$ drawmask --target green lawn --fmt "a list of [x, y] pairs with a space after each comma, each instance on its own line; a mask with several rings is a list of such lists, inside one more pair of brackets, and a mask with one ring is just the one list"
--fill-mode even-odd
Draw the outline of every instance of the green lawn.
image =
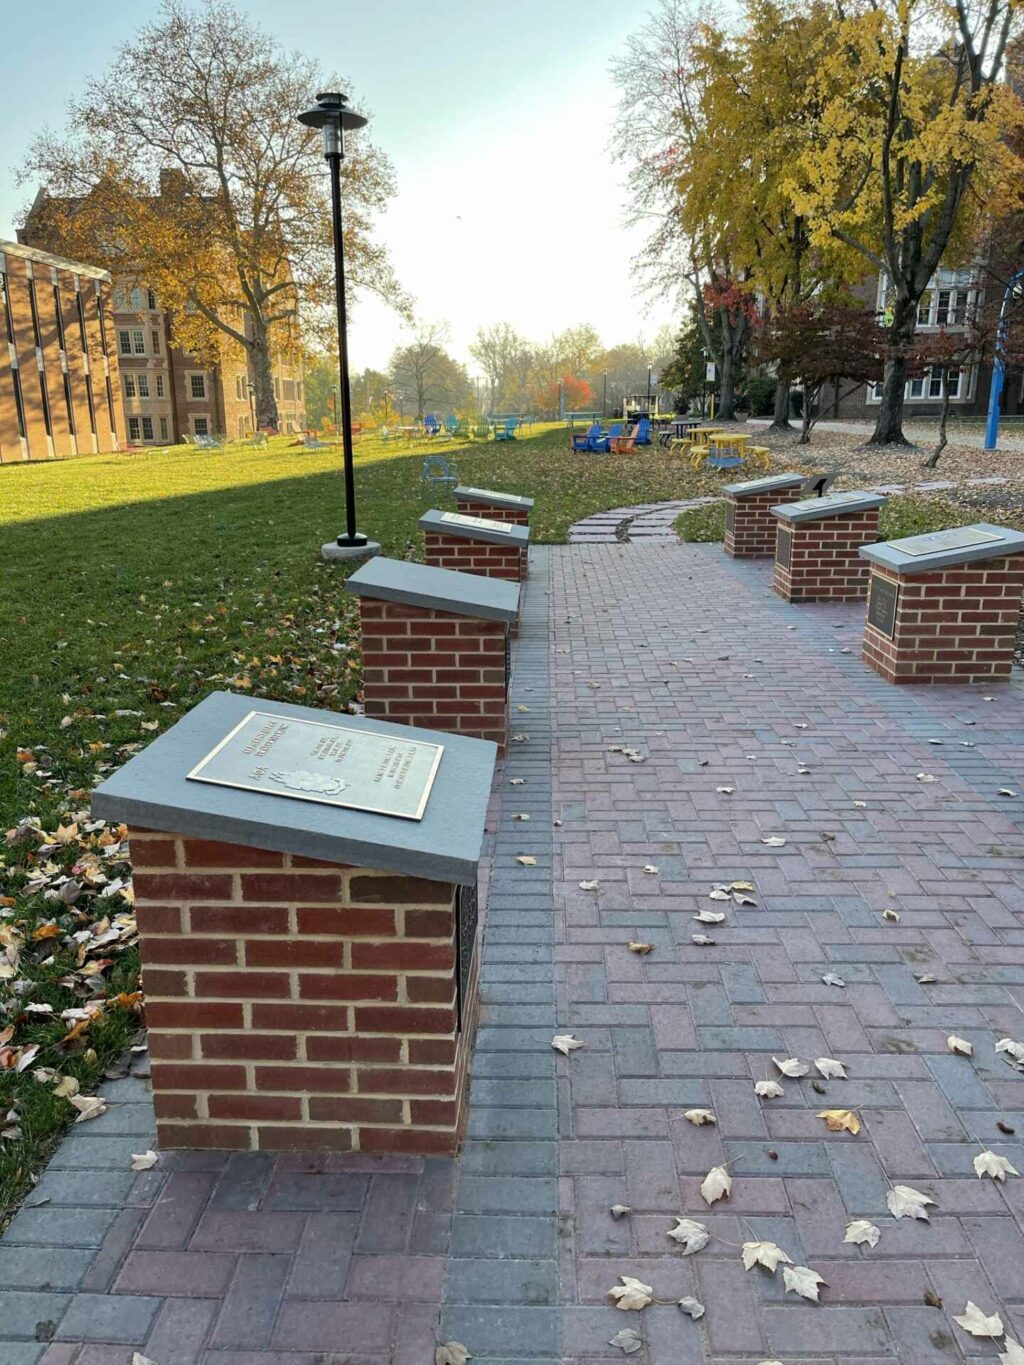
[[[880, 510], [879, 521], [879, 537], [888, 540], [960, 526], [967, 520], [964, 507], [943, 498], [912, 496], [891, 496]], [[682, 512], [674, 523], [681, 540], [689, 542], [718, 542], [725, 538], [725, 503], [716, 503]]]
[[[136, 983], [137, 959], [130, 931], [114, 944], [104, 942], [112, 915], [130, 916], [132, 906], [118, 893], [101, 899], [94, 873], [128, 877], [128, 864], [97, 845], [103, 831], [86, 829], [89, 789], [213, 688], [342, 709], [359, 689], [360, 662], [354, 600], [342, 590], [347, 569], [320, 560], [320, 545], [344, 528], [340, 453], [306, 451], [279, 437], [267, 451], [198, 452], [188, 447], [0, 468], [0, 833], [29, 818], [39, 823], [0, 844], [0, 1007], [10, 1031], [0, 1045], [0, 1137], [0, 1224], [24, 1193], [28, 1179], [75, 1112], [53, 1089], [60, 1076], [72, 1076], [86, 1092], [120, 1051], [138, 1022], [136, 1002], [110, 1003]], [[428, 448], [450, 456], [466, 482], [535, 496], [534, 539], [562, 541], [571, 522], [609, 506], [715, 491], [716, 482], [657, 449], [623, 458], [570, 454], [567, 429], [548, 424], [513, 443], [429, 446], [365, 442], [356, 447], [360, 524], [392, 556], [417, 558], [422, 550], [417, 518], [434, 500], [421, 488], [421, 466]], [[59, 1014], [97, 1002], [105, 1007], [84, 1028]], [[84, 888], [72, 904], [57, 898], [68, 876]], [[85, 950], [72, 935], [92, 932]]]

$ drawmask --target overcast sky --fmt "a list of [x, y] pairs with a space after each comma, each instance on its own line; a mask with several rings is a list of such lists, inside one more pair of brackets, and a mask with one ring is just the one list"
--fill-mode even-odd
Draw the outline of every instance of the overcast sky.
[[[667, 302], [653, 305], [635, 295], [629, 265], [640, 239], [624, 225], [623, 169], [611, 162], [607, 148], [615, 114], [616, 93], [608, 78], [608, 60], [643, 19], [649, 0], [376, 0], [372, 4], [318, 0], [238, 0], [242, 8], [289, 47], [312, 53], [350, 82], [373, 115], [372, 136], [394, 162], [399, 192], [379, 224], [401, 282], [416, 299], [419, 316], [450, 322], [453, 353], [469, 362], [468, 346], [478, 325], [506, 319], [531, 339], [540, 340], [568, 325], [590, 321], [609, 345], [651, 335], [675, 314]], [[4, 29], [4, 98], [0, 115], [0, 237], [10, 236], [35, 186], [16, 186], [14, 171], [34, 132], [47, 123], [58, 126], [65, 101], [105, 67], [116, 45], [159, 10], [157, 0], [89, 0], [47, 0], [45, 23], [31, 6], [0, 0]], [[394, 314], [372, 300], [359, 301], [351, 329], [352, 367], [382, 366], [405, 334]]]

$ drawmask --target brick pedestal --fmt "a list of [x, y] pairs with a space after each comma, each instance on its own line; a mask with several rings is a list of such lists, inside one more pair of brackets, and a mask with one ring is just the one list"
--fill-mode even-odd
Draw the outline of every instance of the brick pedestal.
[[[459, 484], [454, 490], [457, 511], [463, 514], [528, 527], [535, 499], [525, 496], [508, 494]], [[524, 548], [521, 553], [521, 579], [528, 577], [528, 551]]]
[[508, 725], [508, 633], [518, 611], [518, 589], [514, 584], [406, 562], [375, 558], [348, 579], [347, 588], [359, 595], [363, 658], [363, 697], [366, 715], [491, 740], [504, 752]]
[[879, 509], [885, 501], [882, 495], [857, 492], [803, 500], [773, 507], [772, 514], [777, 520], [774, 590], [787, 601], [854, 600], [866, 597], [868, 577], [866, 564], [860, 555], [861, 547], [877, 539]]
[[800, 474], [786, 474], [725, 486], [723, 490], [726, 500], [726, 526], [723, 548], [731, 557], [771, 557], [775, 555], [777, 522], [771, 511], [773, 506], [798, 500], [807, 478]]
[[425, 558], [428, 565], [460, 572], [471, 573], [518, 583], [522, 581], [522, 562], [529, 545], [529, 529], [522, 525], [485, 518], [474, 518], [472, 523], [450, 519], [467, 514], [444, 513], [433, 510], [421, 517], [419, 524], [425, 535]]
[[[453, 1153], [463, 1125], [477, 991], [477, 870], [494, 762], [493, 744], [215, 692], [95, 791], [94, 813], [129, 824], [159, 1143], [162, 1147], [427, 1153]], [[343, 791], [374, 808], [359, 809], [188, 778], [256, 710], [270, 722], [260, 733], [303, 730], [281, 753], [307, 753], [321, 784], [344, 773]], [[384, 815], [408, 778], [410, 740], [424, 746], [443, 744], [417, 819]], [[367, 736], [388, 757], [360, 768], [360, 736]], [[269, 746], [245, 750], [270, 769]]]
[[[975, 683], [1007, 678], [1011, 673], [1024, 591], [1024, 536], [1010, 529], [981, 524], [872, 546], [862, 552], [870, 567], [870, 588], [862, 651], [864, 662], [891, 683]], [[988, 535], [993, 538], [970, 547], [930, 548], [956, 538], [963, 532]], [[925, 554], [907, 554], [901, 546], [925, 550]], [[975, 557], [965, 561], [963, 554], [973, 548]]]

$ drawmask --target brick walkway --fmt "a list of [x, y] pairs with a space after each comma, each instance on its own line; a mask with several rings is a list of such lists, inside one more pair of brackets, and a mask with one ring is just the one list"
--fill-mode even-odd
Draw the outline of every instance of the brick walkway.
[[[1024, 681], [985, 688], [891, 689], [858, 661], [862, 605], [787, 607], [770, 593], [768, 565], [729, 562], [718, 547], [610, 544], [535, 551], [513, 685], [513, 741], [501, 780], [469, 1132], [461, 1162], [253, 1156], [162, 1156], [155, 1171], [131, 1177], [127, 1154], [145, 1147], [152, 1117], [139, 1080], [114, 1083], [118, 1107], [72, 1133], [0, 1248], [0, 1365], [127, 1365], [136, 1349], [162, 1365], [430, 1365], [434, 1341], [455, 1337], [489, 1365], [552, 1365], [625, 1359], [607, 1341], [624, 1327], [641, 1334], [640, 1365], [824, 1365], [995, 1361], [998, 1347], [952, 1324], [970, 1298], [1024, 1341], [1024, 1179], [977, 1180], [971, 1162], [984, 1145], [1024, 1170], [1024, 1081], [992, 1049], [997, 1037], [1024, 1038], [1024, 799], [998, 796], [1000, 786], [1024, 792]], [[737, 1244], [765, 1237], [826, 1279], [820, 1306], [784, 1294], [781, 1274], [742, 1270]], [[849, 1081], [784, 1080], [785, 1098], [760, 1102], [752, 1092], [775, 1056], [840, 1059]], [[624, 1314], [604, 1299], [619, 1274], [637, 1275], [667, 1301], [696, 1294], [707, 1310], [695, 1324], [671, 1302]], [[885, 1207], [890, 1181], [910, 1184], [936, 1200], [930, 1223], [892, 1220]], [[702, 1220], [717, 1239], [689, 1258], [665, 1235], [678, 1215]], [[734, 1181], [731, 1199], [708, 1210], [697, 1189], [708, 1168], [726, 1160]], [[739, 879], [754, 883], [756, 908], [709, 901], [712, 884]], [[856, 1108], [864, 1124], [859, 1136], [827, 1132], [819, 1108]], [[843, 1243], [845, 1224], [867, 1216], [882, 1230], [876, 1249]], [[553, 1032], [571, 1032], [586, 1045], [567, 1059], [550, 1050]], [[717, 1127], [694, 1128], [680, 1116], [691, 1105], [714, 1109]], [[950, 1031], [974, 1043], [973, 1060], [947, 1052]], [[727, 911], [721, 926], [694, 923], [699, 908]], [[630, 938], [655, 945], [648, 957], [628, 952]], [[646, 760], [635, 764], [611, 746], [634, 747]], [[633, 1211], [616, 1223], [607, 1210], [617, 1202]], [[704, 928], [717, 946], [691, 943]]]

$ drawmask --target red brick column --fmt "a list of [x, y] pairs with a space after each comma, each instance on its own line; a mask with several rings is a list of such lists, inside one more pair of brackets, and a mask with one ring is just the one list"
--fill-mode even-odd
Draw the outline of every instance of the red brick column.
[[[796, 522], [778, 520], [774, 590], [787, 601], [836, 600], [852, 600], [867, 597], [868, 565], [858, 554], [860, 546], [877, 541], [879, 508], [871, 508]], [[785, 562], [787, 533], [791, 537], [788, 567]]]
[[504, 753], [508, 727], [506, 661], [507, 626], [501, 621], [479, 619], [433, 609], [360, 596], [363, 661], [363, 697], [367, 716], [490, 740]]
[[482, 540], [475, 540], [462, 535], [449, 535], [429, 530], [425, 530], [425, 562], [431, 566], [518, 582], [522, 582], [522, 558], [527, 553], [516, 545], [497, 544]]
[[[499, 506], [486, 501], [481, 501], [464, 494], [456, 494], [456, 510], [460, 513], [476, 516], [496, 521], [525, 526], [529, 526], [530, 509], [522, 507]], [[521, 552], [520, 581], [525, 581], [528, 575], [528, 548], [523, 548]]]
[[454, 1152], [463, 1120], [475, 1001], [475, 964], [458, 1029], [455, 886], [443, 883], [172, 834], [130, 833], [159, 1142], [163, 1147], [437, 1153]]
[[872, 579], [891, 586], [898, 594], [892, 638], [866, 621], [862, 649], [863, 660], [890, 683], [970, 683], [1005, 678], [1010, 675], [1024, 589], [1024, 556], [1017, 555], [965, 563], [919, 575], [902, 575], [880, 564], [870, 564]]
[[746, 495], [726, 493], [726, 528], [723, 546], [726, 553], [733, 557], [771, 557], [775, 555], [777, 520], [770, 514], [771, 507], [802, 499], [802, 480], [789, 488], [779, 488]]

